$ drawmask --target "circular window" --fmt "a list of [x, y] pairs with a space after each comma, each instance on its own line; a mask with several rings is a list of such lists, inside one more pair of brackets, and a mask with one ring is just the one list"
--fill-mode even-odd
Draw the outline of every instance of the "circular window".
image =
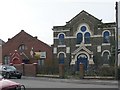
[[86, 30], [86, 26], [82, 26], [81, 29], [82, 32], [85, 32]]

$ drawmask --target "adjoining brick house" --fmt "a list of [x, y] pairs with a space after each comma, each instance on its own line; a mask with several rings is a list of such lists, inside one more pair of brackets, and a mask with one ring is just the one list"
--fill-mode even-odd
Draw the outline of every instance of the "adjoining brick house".
[[79, 71], [79, 64], [81, 63], [85, 64], [84, 65], [85, 70], [88, 70], [91, 66], [95, 66], [95, 65], [99, 66], [104, 65], [114, 65], [114, 58], [115, 32], [116, 27], [115, 26], [116, 23], [115, 22], [107, 23], [103, 23], [102, 20], [100, 20], [83, 10], [77, 15], [70, 20], [71, 21], [66, 22], [66, 25], [62, 26], [53, 26], [53, 37], [54, 41], [53, 48], [53, 59], [55, 64], [55, 68], [59, 69], [58, 68], [59, 64], [64, 64], [65, 66], [65, 70], [67, 70], [71, 68], [72, 67], [74, 71]]
[[9, 63], [18, 64], [24, 63], [27, 64], [38, 63], [38, 65], [52, 66], [52, 50], [51, 46], [50, 46], [43, 42], [37, 39], [37, 37], [34, 37], [30, 35], [23, 30], [20, 31], [22, 32], [20, 32], [12, 38], [11, 39], [7, 39], [9, 40], [3, 45], [2, 49], [3, 48], [2, 52], [3, 56], [2, 54], [3, 58], [3, 63], [6, 64], [11, 64]]
[[2, 46], [5, 42], [4, 41], [0, 39], [0, 63], [2, 63]]

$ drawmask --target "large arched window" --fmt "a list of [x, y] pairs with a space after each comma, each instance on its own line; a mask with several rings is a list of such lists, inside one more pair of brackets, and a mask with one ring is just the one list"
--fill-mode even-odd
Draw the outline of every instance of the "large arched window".
[[106, 30], [103, 34], [103, 43], [110, 43], [110, 33], [107, 31]]
[[59, 43], [60, 45], [64, 45], [64, 34], [59, 34]]
[[59, 56], [59, 64], [64, 64], [64, 53], [60, 53]]
[[87, 31], [84, 35], [85, 44], [90, 44], [90, 33], [88, 32]]
[[79, 44], [82, 42], [83, 38], [83, 34], [82, 33], [78, 33], [77, 35], [77, 39], [76, 43]]

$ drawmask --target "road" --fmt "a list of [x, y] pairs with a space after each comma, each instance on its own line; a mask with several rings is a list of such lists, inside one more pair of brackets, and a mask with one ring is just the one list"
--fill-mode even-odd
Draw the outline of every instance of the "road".
[[65, 82], [62, 78], [62, 81], [58, 80], [59, 79], [54, 80], [47, 78], [49, 79], [31, 79], [24, 78], [20, 79], [9, 79], [11, 80], [22, 84], [25, 85], [26, 88], [118, 88], [118, 85], [116, 84], [111, 85], [107, 84], [106, 85], [102, 84], [87, 83], [86, 84], [82, 83], [77, 83], [70, 81], [72, 82]]

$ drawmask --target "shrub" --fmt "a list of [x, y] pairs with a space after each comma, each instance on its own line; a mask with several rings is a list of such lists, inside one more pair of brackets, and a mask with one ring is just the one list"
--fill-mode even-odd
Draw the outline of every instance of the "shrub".
[[97, 75], [100, 76], [114, 76], [115, 74], [115, 68], [112, 66], [104, 66], [100, 67], [97, 71]]

